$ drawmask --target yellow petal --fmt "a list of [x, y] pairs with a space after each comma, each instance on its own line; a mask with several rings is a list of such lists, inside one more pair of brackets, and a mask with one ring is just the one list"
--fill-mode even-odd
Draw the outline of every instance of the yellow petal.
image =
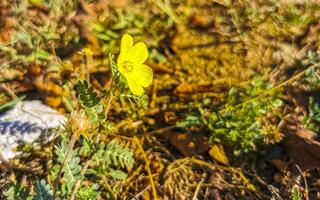
[[134, 95], [138, 95], [139, 96], [143, 94], [144, 93], [144, 89], [142, 88], [141, 84], [140, 84], [135, 80], [131, 78], [127, 78], [128, 85], [130, 90]]
[[125, 57], [124, 59], [129, 60], [137, 64], [141, 64], [145, 62], [147, 60], [148, 56], [148, 52], [147, 48], [145, 44], [141, 42], [139, 42], [133, 46], [129, 51]]
[[151, 85], [153, 78], [153, 72], [151, 68], [146, 65], [142, 64], [136, 64], [132, 73], [133, 74], [130, 74], [131, 79], [135, 80], [144, 87], [149, 87], [147, 86]]
[[125, 34], [122, 36], [120, 48], [120, 52], [117, 62], [119, 66], [119, 63], [122, 62], [123, 58], [126, 56], [129, 51], [133, 46], [133, 39], [129, 34]]

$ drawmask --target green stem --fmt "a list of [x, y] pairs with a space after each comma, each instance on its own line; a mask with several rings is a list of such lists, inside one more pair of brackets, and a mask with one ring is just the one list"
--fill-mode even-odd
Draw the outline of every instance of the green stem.
[[[107, 116], [111, 106], [111, 103], [113, 99], [112, 91], [114, 80], [112, 77], [111, 83], [109, 88], [110, 94], [108, 98], [108, 101], [106, 111], [105, 110], [106, 116]], [[81, 185], [81, 180], [77, 180], [74, 187], [71, 195], [70, 200], [74, 200], [75, 196]], [[92, 153], [88, 160], [85, 163], [81, 171], [81, 175], [83, 175], [84, 176], [89, 166], [90, 162], [90, 161], [95, 154], [96, 153]], [[96, 143], [98, 143], [100, 139], [100, 135], [97, 135], [95, 142]]]
[[70, 142], [68, 146], [68, 151], [66, 157], [63, 162], [59, 171], [55, 180], [54, 181], [54, 198], [52, 199], [55, 199], [57, 188], [60, 180], [60, 176], [65, 165], [68, 160], [69, 160], [71, 153], [70, 153], [72, 150], [78, 137], [78, 135], [76, 134], [72, 134], [72, 136]]

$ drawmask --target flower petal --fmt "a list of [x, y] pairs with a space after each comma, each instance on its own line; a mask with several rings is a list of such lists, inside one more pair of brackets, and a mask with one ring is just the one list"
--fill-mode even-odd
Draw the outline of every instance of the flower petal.
[[127, 78], [128, 85], [131, 92], [135, 95], [141, 96], [144, 92], [144, 90], [140, 84], [135, 80], [131, 78]]
[[148, 52], [147, 48], [145, 44], [141, 42], [138, 42], [130, 49], [128, 53], [125, 57], [125, 59], [127, 59], [137, 64], [141, 64], [145, 62], [147, 60], [148, 56]]
[[118, 57], [117, 63], [119, 64], [127, 54], [129, 51], [133, 46], [133, 39], [129, 34], [125, 34], [122, 36], [120, 48], [120, 53]]
[[153, 73], [152, 69], [148, 66], [143, 64], [136, 64], [132, 73], [131, 75], [130, 73], [130, 78], [137, 81], [140, 84], [144, 87], [149, 87], [147, 86], [151, 85], [153, 78]]

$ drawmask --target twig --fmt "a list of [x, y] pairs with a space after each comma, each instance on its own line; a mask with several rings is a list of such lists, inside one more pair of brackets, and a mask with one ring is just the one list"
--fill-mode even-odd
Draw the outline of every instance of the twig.
[[153, 199], [156, 200], [158, 200], [157, 193], [154, 182], [152, 176], [152, 174], [150, 168], [150, 163], [147, 157], [143, 148], [140, 143], [139, 139], [138, 139], [135, 135], [134, 140], [138, 146], [138, 147], [142, 154], [146, 163], [146, 169], [148, 173], [149, 179], [151, 186], [153, 195]]
[[[283, 82], [276, 86], [268, 90], [260, 95], [245, 101], [234, 106], [236, 108], [240, 107], [246, 104], [251, 103], [261, 98], [273, 93], [274, 92], [289, 84], [302, 77], [303, 77], [307, 70], [314, 67], [318, 67], [320, 66], [320, 62], [310, 66], [292, 77]], [[221, 110], [219, 111], [222, 112], [226, 110], [225, 108]]]
[[139, 197], [141, 197], [145, 191], [149, 190], [150, 186], [149, 184], [148, 186], [137, 194], [136, 194], [134, 198], [130, 199], [133, 200], [139, 199]]
[[153, 135], [162, 134], [168, 131], [172, 130], [176, 128], [178, 128], [178, 126], [176, 125], [173, 125], [163, 128], [155, 130], [150, 132], [144, 133], [140, 135], [137, 135], [137, 137], [141, 137]]
[[89, 48], [85, 48], [85, 59], [86, 75], [86, 79], [89, 84], [90, 84], [90, 78], [89, 65], [93, 63], [92, 53], [90, 49]]
[[199, 165], [207, 166], [208, 167], [212, 169], [216, 169], [219, 168], [225, 171], [226, 171], [230, 172], [234, 174], [238, 174], [239, 176], [243, 181], [249, 189], [255, 192], [257, 191], [257, 190], [253, 184], [245, 177], [241, 170], [240, 170], [230, 167], [221, 166], [211, 163], [201, 160], [198, 159], [193, 157], [193, 158], [190, 159], [190, 161]]
[[13, 168], [9, 162], [4, 158], [2, 153], [0, 151], [0, 159], [2, 163], [3, 163], [6, 168], [7, 169], [8, 169], [10, 173], [13, 173]]
[[320, 80], [320, 77], [316, 71], [315, 73], [316, 77]]
[[202, 179], [197, 186], [193, 197], [192, 200], [197, 200], [198, 198], [197, 197], [199, 192], [201, 188], [202, 182], [203, 184], [203, 179]]
[[113, 96], [110, 96], [109, 100], [108, 100], [106, 109], [105, 113], [107, 117], [109, 111], [111, 107], [112, 100], [117, 97]]
[[5, 83], [1, 83], [3, 84], [0, 84], [0, 89], [4, 90], [8, 95], [11, 95], [9, 96], [13, 99], [18, 99], [18, 98], [14, 92], [9, 88], [7, 86]]
[[[170, 164], [167, 168], [167, 170], [168, 168], [167, 173], [171, 174], [178, 170], [190, 162], [190, 159], [189, 158], [185, 158], [183, 159], [177, 160]], [[179, 165], [180, 166], [171, 169], [170, 166], [174, 164], [175, 164], [178, 163]]]
[[112, 199], [116, 199], [116, 196], [113, 191], [107, 179], [104, 175], [99, 175], [99, 176], [102, 180], [104, 183], [105, 188], [108, 190], [112, 198]]
[[[271, 194], [272, 194], [274, 199], [277, 200], [282, 200], [284, 199], [280, 196], [279, 191], [279, 190], [272, 185], [267, 183], [257, 174], [255, 169], [252, 169], [254, 173], [251, 173], [242, 169], [245, 173], [253, 177], [262, 185], [268, 189]], [[269, 200], [272, 197], [268, 197]]]
[[295, 165], [296, 167], [299, 171], [302, 176], [304, 181], [305, 188], [306, 192], [305, 190], [306, 195], [305, 196], [306, 200], [309, 200], [309, 191], [307, 182], [306, 178], [303, 173], [299, 166], [297, 164]]

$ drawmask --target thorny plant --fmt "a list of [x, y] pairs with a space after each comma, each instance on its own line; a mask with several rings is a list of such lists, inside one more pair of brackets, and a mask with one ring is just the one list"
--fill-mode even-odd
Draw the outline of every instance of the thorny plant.
[[[123, 185], [121, 182], [125, 180], [135, 164], [134, 154], [131, 148], [134, 140], [139, 147], [139, 139], [129, 140], [126, 144], [117, 139], [112, 139], [113, 131], [112, 123], [108, 118], [108, 113], [112, 105], [112, 102], [116, 100], [124, 102], [127, 98], [132, 103], [132, 99], [141, 106], [145, 106], [145, 99], [140, 97], [145, 91], [141, 88], [149, 86], [152, 82], [153, 73], [151, 69], [142, 63], [148, 58], [148, 52], [146, 47], [141, 41], [133, 46], [133, 38], [127, 34], [122, 37], [120, 48], [120, 53], [117, 64], [113, 60], [113, 56], [110, 56], [112, 74], [113, 76], [109, 87], [97, 92], [91, 87], [87, 81], [79, 81], [77, 86], [78, 98], [81, 108], [72, 112], [67, 121], [64, 130], [61, 130], [61, 143], [54, 145], [54, 155], [47, 178], [37, 182], [32, 190], [27, 190], [18, 183], [8, 185], [5, 194], [8, 199], [73, 199], [97, 199], [102, 198], [113, 199], [117, 199], [120, 195]], [[130, 93], [125, 89], [129, 87]], [[22, 198], [23, 194], [27, 198]]]

